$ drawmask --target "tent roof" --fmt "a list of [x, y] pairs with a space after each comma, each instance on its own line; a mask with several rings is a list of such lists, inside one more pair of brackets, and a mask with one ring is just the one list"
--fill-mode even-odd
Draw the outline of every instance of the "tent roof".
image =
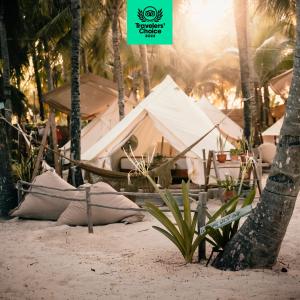
[[[88, 119], [92, 118], [96, 115], [103, 113], [118, 97], [117, 88], [116, 84], [104, 78], [91, 74], [85, 74], [80, 76], [80, 92], [81, 114], [82, 119]], [[45, 102], [51, 106], [59, 111], [69, 114], [71, 110], [71, 84], [66, 84], [53, 90], [46, 94], [45, 95]]]
[[[82, 156], [82, 160], [91, 160], [97, 157], [105, 158], [111, 155], [125, 143], [130, 137], [137, 130], [146, 136], [149, 135], [147, 130], [141, 130], [144, 124], [148, 124], [150, 120], [153, 125], [166, 139], [176, 150], [182, 151], [210, 130], [214, 125], [211, 121], [189, 98], [176, 84], [169, 75], [161, 83], [152, 90], [150, 94], [141, 102], [122, 120], [88, 150]], [[202, 149], [211, 150], [217, 150], [217, 138], [219, 134], [219, 130], [215, 129], [197, 145], [191, 151], [192, 156], [202, 157]], [[232, 147], [227, 141], [226, 150]], [[143, 143], [142, 138], [139, 142]]]
[[280, 131], [283, 123], [283, 117], [281, 118], [271, 126], [262, 133], [263, 136], [278, 136], [280, 135]]
[[241, 127], [220, 110], [212, 104], [211, 104], [207, 98], [203, 97], [198, 101], [195, 101], [196, 105], [207, 115], [214, 125], [221, 123], [219, 127], [222, 132], [224, 135], [229, 137], [232, 139], [237, 140], [241, 138], [243, 134], [243, 131]]
[[270, 80], [270, 86], [275, 93], [279, 95], [284, 99], [287, 99], [288, 97], [289, 90], [291, 83], [293, 73], [293, 69], [291, 69], [275, 77]]

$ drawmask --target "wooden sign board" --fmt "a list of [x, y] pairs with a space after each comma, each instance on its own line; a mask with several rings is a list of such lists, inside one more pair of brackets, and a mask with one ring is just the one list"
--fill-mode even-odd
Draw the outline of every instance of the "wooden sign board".
[[215, 221], [200, 228], [199, 233], [201, 235], [204, 233], [207, 227], [211, 227], [215, 229], [221, 228], [222, 227], [234, 221], [239, 219], [244, 216], [245, 216], [250, 213], [252, 209], [252, 205], [251, 204], [249, 205], [244, 207], [230, 214]]

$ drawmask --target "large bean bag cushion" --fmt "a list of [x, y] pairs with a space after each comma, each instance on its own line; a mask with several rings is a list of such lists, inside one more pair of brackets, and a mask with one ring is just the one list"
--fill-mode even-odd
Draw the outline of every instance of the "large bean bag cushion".
[[259, 146], [259, 151], [263, 162], [270, 163], [270, 164], [272, 163], [276, 153], [276, 148], [275, 144], [269, 143], [264, 143]]
[[[47, 196], [36, 194], [28, 193], [18, 207], [11, 211], [10, 215], [14, 217], [18, 217], [34, 219], [51, 220], [57, 220], [63, 211], [66, 209], [70, 202], [61, 198], [64, 197], [73, 199], [78, 198], [78, 193], [73, 186], [68, 183], [60, 177], [53, 171], [50, 170], [38, 176], [34, 179], [33, 184], [42, 186], [44, 187], [37, 187], [33, 186], [29, 188], [30, 191], [50, 194]], [[51, 187], [59, 189], [59, 190], [46, 189], [47, 187]], [[63, 189], [74, 189], [74, 191], [63, 191]]]
[[[119, 222], [126, 222], [131, 223], [143, 220], [144, 215], [141, 212], [128, 210], [124, 210], [110, 209], [99, 207], [95, 207], [91, 206], [92, 221], [93, 225], [102, 225], [114, 223]], [[73, 225], [87, 225], [87, 217], [86, 202], [72, 202], [62, 214], [59, 218], [57, 222], [60, 226], [62, 224]], [[104, 194], [106, 195], [91, 195], [91, 203], [94, 204], [126, 209], [131, 208], [139, 208], [136, 204], [126, 197], [122, 195]], [[91, 185], [91, 193], [104, 192], [117, 192], [111, 186], [106, 183], [102, 182], [98, 182], [98, 183]]]

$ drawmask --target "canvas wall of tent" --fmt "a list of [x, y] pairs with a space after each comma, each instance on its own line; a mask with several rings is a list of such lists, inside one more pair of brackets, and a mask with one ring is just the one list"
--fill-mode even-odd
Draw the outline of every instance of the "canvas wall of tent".
[[[234, 131], [232, 128], [232, 123], [222, 112], [218, 111], [218, 117], [214, 116], [213, 121], [210, 117], [214, 113], [204, 112], [205, 108], [200, 107], [179, 88], [169, 75], [160, 84], [153, 88], [149, 96], [139, 103], [133, 110], [128, 113], [124, 119], [112, 127], [105, 135], [99, 134], [100, 130], [96, 131], [91, 137], [91, 146], [84, 148], [81, 154], [82, 160], [103, 169], [119, 171], [133, 169], [132, 164], [127, 159], [122, 148], [129, 141], [135, 140], [134, 156], [138, 158], [152, 154], [154, 148], [156, 151], [156, 157], [162, 156], [166, 158], [172, 157], [185, 149], [215, 126], [216, 123], [222, 121], [221, 129], [216, 128], [173, 166], [173, 170], [182, 171], [195, 183], [200, 184], [204, 183], [204, 176], [202, 160], [203, 148], [208, 153], [209, 150], [218, 150], [217, 143], [217, 139], [221, 133], [224, 139], [228, 136], [231, 141], [235, 140], [241, 137], [242, 131], [238, 125], [234, 124]], [[228, 140], [225, 146], [225, 150], [229, 150], [234, 147]], [[82, 135], [82, 143], [85, 143], [85, 137]], [[99, 128], [102, 128], [99, 121]]]

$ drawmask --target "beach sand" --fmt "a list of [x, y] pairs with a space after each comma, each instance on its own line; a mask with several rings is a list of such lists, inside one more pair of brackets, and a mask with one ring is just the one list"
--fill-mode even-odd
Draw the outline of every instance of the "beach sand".
[[[204, 263], [185, 264], [178, 250], [161, 234], [151, 227], [157, 223], [148, 213], [143, 222], [128, 225], [116, 224], [94, 227], [94, 234], [88, 234], [87, 227], [56, 226], [55, 222], [12, 219], [8, 221], [0, 220], [0, 299], [138, 299], [278, 299], [300, 299], [300, 200], [299, 198], [280, 251], [278, 262], [271, 270], [250, 270], [235, 272], [220, 271], [210, 266], [206, 267]], [[215, 209], [219, 203], [215, 200], [208, 203], [210, 209]], [[282, 268], [286, 268], [288, 272], [281, 272]]]

